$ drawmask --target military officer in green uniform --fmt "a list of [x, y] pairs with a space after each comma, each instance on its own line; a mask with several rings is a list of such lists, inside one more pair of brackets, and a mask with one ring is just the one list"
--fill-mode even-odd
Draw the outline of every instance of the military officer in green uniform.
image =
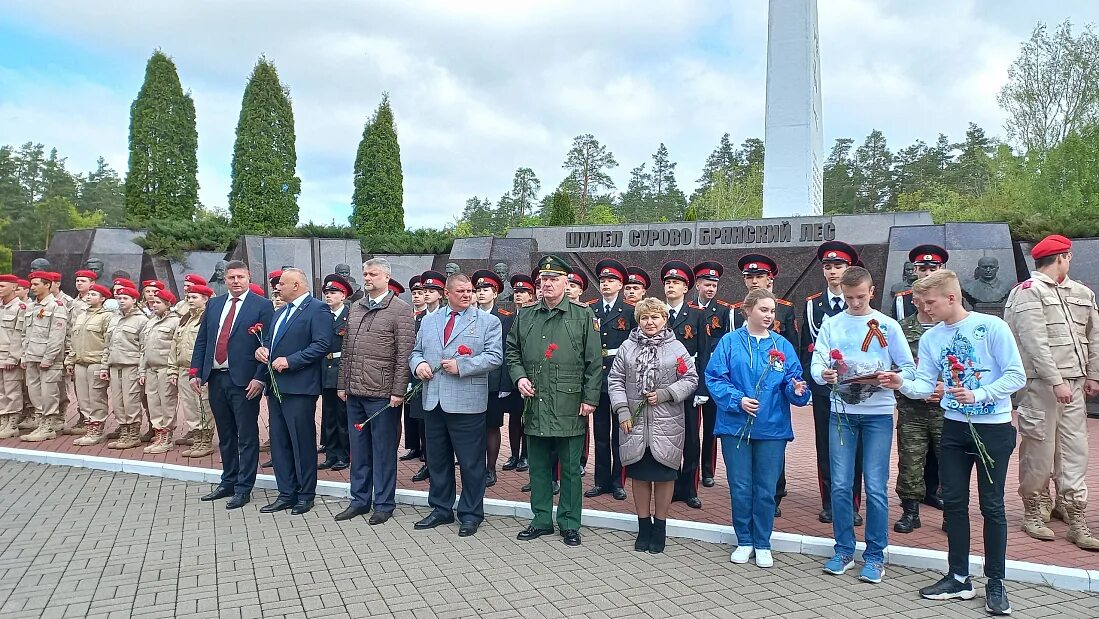
[[561, 460], [561, 490], [556, 521], [567, 546], [577, 546], [581, 544], [580, 529], [582, 490], [579, 470], [587, 419], [599, 404], [601, 385], [601, 336], [594, 328], [590, 309], [565, 298], [566, 276], [570, 270], [569, 264], [555, 255], [547, 255], [538, 262], [539, 285], [542, 295], [538, 303], [520, 310], [507, 337], [506, 360], [509, 372], [524, 400], [524, 430], [527, 437], [530, 467], [532, 524], [517, 535], [520, 541], [531, 540], [554, 532], [552, 519], [553, 497], [551, 482], [552, 452], [556, 450]]

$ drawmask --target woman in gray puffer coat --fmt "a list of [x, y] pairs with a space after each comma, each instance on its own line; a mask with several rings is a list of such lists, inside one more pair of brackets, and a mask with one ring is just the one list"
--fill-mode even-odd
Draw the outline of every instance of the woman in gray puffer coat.
[[[658, 553], [665, 549], [666, 523], [676, 478], [682, 459], [685, 436], [684, 400], [693, 396], [699, 380], [693, 359], [667, 326], [668, 314], [666, 305], [657, 299], [647, 298], [635, 305], [635, 316], [639, 325], [619, 348], [608, 376], [608, 391], [610, 404], [620, 423], [620, 456], [628, 477], [633, 480], [632, 490], [638, 517], [638, 535], [634, 550]], [[649, 505], [655, 496], [655, 506]]]

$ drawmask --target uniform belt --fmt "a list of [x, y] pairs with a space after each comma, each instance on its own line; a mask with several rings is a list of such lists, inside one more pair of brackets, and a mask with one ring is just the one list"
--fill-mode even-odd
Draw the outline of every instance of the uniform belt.
[[602, 354], [605, 357], [616, 356], [617, 352], [618, 352], [618, 348], [613, 348], [615, 349], [603, 349]]
[[337, 359], [341, 357], [342, 356], [342, 352], [331, 352], [327, 354], [327, 359]]

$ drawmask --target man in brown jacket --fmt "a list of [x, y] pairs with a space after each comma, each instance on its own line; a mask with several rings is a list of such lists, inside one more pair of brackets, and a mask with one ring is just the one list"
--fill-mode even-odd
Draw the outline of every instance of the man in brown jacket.
[[415, 342], [415, 323], [411, 306], [389, 291], [391, 266], [385, 258], [373, 258], [363, 264], [364, 297], [351, 306], [343, 345], [341, 369], [337, 383], [338, 396], [346, 401], [351, 455], [351, 505], [334, 518], [338, 521], [347, 520], [374, 510], [368, 524], [375, 525], [388, 521], [395, 507], [397, 448], [401, 410], [409, 380], [408, 361]]

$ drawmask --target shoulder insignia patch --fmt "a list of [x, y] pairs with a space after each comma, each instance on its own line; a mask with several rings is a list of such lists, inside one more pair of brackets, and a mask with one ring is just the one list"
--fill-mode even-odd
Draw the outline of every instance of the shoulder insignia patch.
[[792, 307], [793, 304], [789, 301], [785, 299], [781, 298], [776, 298], [776, 302], [779, 304]]
[[500, 315], [507, 316], [511, 316], [513, 312], [503, 309], [499, 309], [498, 307], [498, 312]]
[[907, 289], [909, 290], [904, 290], [897, 293], [896, 293], [895, 297], [907, 296], [912, 294], [912, 289]]
[[696, 304], [692, 302], [687, 302], [687, 306], [697, 310], [701, 310], [702, 308]]
[[1028, 279], [1019, 285], [1021, 289], [1029, 289], [1032, 285], [1033, 281]]
[[818, 292], [813, 294], [806, 297], [807, 302], [809, 300], [815, 299], [822, 296], [824, 292]]
[[587, 301], [585, 304], [589, 306], [595, 305], [599, 300], [598, 298]]
[[738, 308], [742, 307], [743, 303], [742, 301], [739, 301], [731, 305], [731, 308], [736, 309], [740, 309]]
[[725, 307], [731, 307], [731, 304], [725, 301], [718, 299], [713, 299], [716, 303]]

